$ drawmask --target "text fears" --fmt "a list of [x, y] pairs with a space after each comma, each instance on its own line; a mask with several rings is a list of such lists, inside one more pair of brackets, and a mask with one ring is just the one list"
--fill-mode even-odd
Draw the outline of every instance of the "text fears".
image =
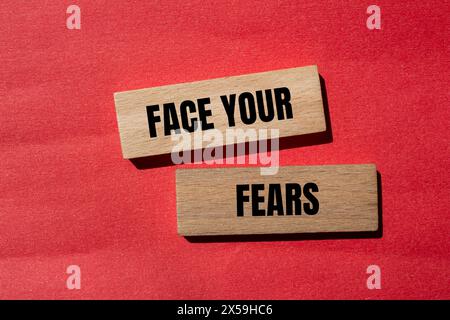
[[[251, 216], [261, 216], [286, 215], [301, 215], [302, 211], [309, 215], [314, 215], [318, 213], [319, 209], [319, 202], [317, 198], [314, 194], [319, 191], [317, 184], [309, 182], [304, 184], [302, 193], [302, 186], [297, 183], [275, 184], [269, 184], [267, 187], [263, 184], [240, 184], [236, 185], [236, 204], [237, 216], [244, 216], [244, 203], [251, 203]], [[307, 201], [302, 204], [302, 194]], [[261, 208], [260, 204], [263, 204], [263, 208]]]

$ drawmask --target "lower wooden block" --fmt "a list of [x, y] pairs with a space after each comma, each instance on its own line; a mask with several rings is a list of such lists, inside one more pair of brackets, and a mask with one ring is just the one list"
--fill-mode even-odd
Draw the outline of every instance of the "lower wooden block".
[[261, 176], [259, 167], [199, 169], [180, 169], [176, 171], [178, 233], [183, 236], [265, 234], [374, 231], [378, 230], [377, 174], [375, 165], [370, 164], [356, 165], [306, 166], [294, 166], [280, 167], [278, 173], [272, 176]]

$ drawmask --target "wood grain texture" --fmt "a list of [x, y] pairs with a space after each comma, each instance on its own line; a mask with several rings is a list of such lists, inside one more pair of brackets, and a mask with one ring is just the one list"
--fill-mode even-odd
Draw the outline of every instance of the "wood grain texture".
[[[316, 65], [307, 67], [295, 68], [209, 80], [115, 93], [115, 104], [122, 149], [123, 157], [127, 159], [153, 155], [171, 153], [175, 144], [170, 135], [164, 135], [163, 125], [164, 119], [163, 109], [155, 113], [162, 118], [156, 126], [157, 136], [151, 139], [146, 106], [153, 105], [161, 106], [166, 103], [174, 102], [179, 116], [181, 102], [187, 100], [196, 101], [201, 98], [210, 97], [210, 103], [207, 107], [213, 114], [207, 118], [209, 122], [213, 123], [215, 128], [224, 132], [229, 126], [227, 114], [220, 96], [249, 92], [253, 94], [258, 90], [264, 90], [285, 87], [290, 89], [293, 117], [289, 119], [278, 120], [278, 118], [268, 122], [263, 122], [258, 115], [257, 121], [251, 124], [244, 124], [239, 116], [238, 102], [236, 100], [235, 121], [235, 128], [251, 129], [279, 129], [280, 137], [306, 134], [326, 131], [326, 126], [318, 71]], [[220, 142], [215, 145], [211, 144], [210, 147], [218, 146]]]
[[[177, 169], [176, 174], [176, 186], [178, 229], [179, 234], [185, 236], [214, 235], [305, 233], [373, 231], [378, 231], [377, 174], [375, 164], [363, 164], [361, 165], [299, 166], [292, 166], [280, 167], [278, 174], [271, 176], [261, 176], [259, 167], [235, 168], [191, 169]], [[260, 209], [266, 210], [268, 198], [268, 184], [276, 184], [297, 183], [303, 186], [311, 182], [317, 184], [319, 191], [314, 193], [319, 202], [319, 211], [313, 215], [308, 215], [303, 212], [299, 215], [294, 215], [252, 216], [252, 202], [245, 203], [243, 216], [237, 216], [237, 205], [236, 184], [264, 184], [265, 190], [259, 194], [264, 197], [265, 201], [259, 204]], [[252, 200], [251, 191], [244, 193]], [[308, 202], [302, 195], [301, 200], [303, 204]], [[287, 197], [283, 188], [283, 203]]]

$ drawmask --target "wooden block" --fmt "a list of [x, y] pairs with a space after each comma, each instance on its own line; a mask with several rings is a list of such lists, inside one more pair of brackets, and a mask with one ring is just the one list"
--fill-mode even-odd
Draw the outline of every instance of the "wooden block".
[[318, 71], [316, 66], [303, 67], [188, 83], [115, 93], [115, 103], [123, 155], [127, 159], [153, 155], [171, 153], [175, 144], [171, 137], [177, 133], [171, 128], [177, 128], [177, 122], [180, 128], [192, 132], [192, 121], [202, 120], [201, 130], [217, 129], [224, 133], [227, 128], [242, 129], [279, 129], [279, 137], [321, 132], [326, 131], [326, 126]]
[[199, 169], [180, 169], [176, 171], [176, 180], [178, 233], [185, 236], [215, 235], [303, 233], [335, 232], [378, 231], [377, 174], [375, 165], [371, 164], [356, 165], [310, 166], [294, 166], [280, 167], [278, 174], [271, 176], [261, 176], [259, 167]]

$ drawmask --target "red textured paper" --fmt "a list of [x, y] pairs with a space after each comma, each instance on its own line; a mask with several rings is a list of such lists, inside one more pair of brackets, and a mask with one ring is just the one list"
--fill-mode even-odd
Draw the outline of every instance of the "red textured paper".
[[[382, 29], [371, 31], [366, 26], [368, 1], [260, 1], [218, 1], [214, 3], [203, 1], [75, 1], [81, 9], [81, 30], [67, 30], [66, 9], [73, 1], [21, 1], [3, 0], [0, 5], [0, 97], [0, 298], [197, 299], [309, 299], [450, 298], [449, 191], [449, 5], [444, 1], [376, 1], [381, 10]], [[332, 143], [283, 149], [280, 154], [281, 165], [375, 163], [382, 177], [383, 238], [201, 243], [191, 243], [176, 234], [175, 165], [140, 170], [122, 158], [113, 97], [113, 92], [220, 77], [302, 66], [317, 64], [326, 83], [333, 138]], [[66, 267], [73, 264], [81, 267], [81, 290], [67, 290], [66, 285]], [[366, 268], [373, 263], [381, 267], [382, 290], [368, 290]]]

